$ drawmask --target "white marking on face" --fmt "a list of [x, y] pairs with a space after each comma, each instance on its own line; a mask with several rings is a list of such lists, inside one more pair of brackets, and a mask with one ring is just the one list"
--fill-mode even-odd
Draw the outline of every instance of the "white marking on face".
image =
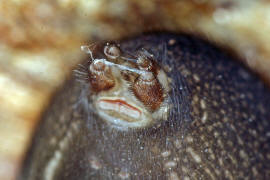
[[141, 111], [138, 110], [138, 108], [134, 107], [126, 102], [124, 101], [117, 101], [107, 100], [107, 102], [104, 98], [104, 100], [99, 100], [98, 103], [99, 107], [104, 110], [109, 110], [117, 112], [121, 114], [123, 114], [130, 117], [135, 119], [139, 119], [141, 116]]
[[[108, 122], [112, 124], [113, 127], [118, 129], [121, 130], [126, 130], [129, 128], [134, 128], [143, 127], [152, 122], [153, 118], [152, 120], [151, 114], [145, 109], [142, 109], [141, 107], [134, 103], [132, 103], [136, 101], [124, 98], [125, 95], [121, 94], [118, 96], [112, 97], [102, 96], [95, 101], [95, 106], [97, 110], [97, 113]], [[123, 96], [120, 99], [119, 96]]]
[[140, 117], [140, 112], [139, 112], [135, 110], [133, 110], [131, 109], [126, 106], [120, 105], [120, 109], [119, 112], [124, 114], [133, 118], [139, 119]]

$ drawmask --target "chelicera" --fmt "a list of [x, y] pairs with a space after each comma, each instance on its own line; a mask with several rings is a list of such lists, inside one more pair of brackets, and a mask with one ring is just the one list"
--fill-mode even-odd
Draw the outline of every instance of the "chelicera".
[[82, 46], [81, 49], [90, 55], [90, 59], [88, 63], [88, 82], [90, 86], [91, 100], [92, 106], [100, 117], [114, 127], [124, 130], [130, 128], [140, 128], [145, 127], [167, 119], [169, 108], [169, 101], [168, 94], [170, 89], [167, 77], [165, 73], [155, 60], [154, 56], [143, 49], [137, 52], [136, 55], [128, 55], [122, 51], [119, 44], [115, 43], [97, 43], [89, 46]]

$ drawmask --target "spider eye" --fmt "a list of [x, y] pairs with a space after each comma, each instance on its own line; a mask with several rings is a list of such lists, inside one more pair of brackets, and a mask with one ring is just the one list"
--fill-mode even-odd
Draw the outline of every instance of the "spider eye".
[[121, 53], [120, 49], [114, 44], [109, 44], [105, 46], [104, 49], [104, 53], [108, 58], [115, 59], [119, 57]]

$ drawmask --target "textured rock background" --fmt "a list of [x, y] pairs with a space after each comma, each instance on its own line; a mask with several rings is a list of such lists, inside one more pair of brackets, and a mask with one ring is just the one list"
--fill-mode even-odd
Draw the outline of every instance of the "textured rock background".
[[246, 0], [181, 0], [153, 0], [149, 1], [121, 0], [110, 1], [104, 0], [49, 0], [45, 1], [37, 0], [11, 0], [0, 2], [0, 126], [0, 179], [14, 179], [17, 173], [35, 127], [42, 113], [48, 104], [52, 95], [62, 84], [70, 74], [70, 70], [83, 58], [84, 54], [80, 52], [80, 46], [102, 39], [119, 39], [136, 35], [143, 32], [162, 31], [183, 32], [196, 35], [209, 40], [229, 50], [238, 56], [249, 66], [258, 73], [269, 83], [270, 75], [270, 2], [265, 0], [258, 1]]

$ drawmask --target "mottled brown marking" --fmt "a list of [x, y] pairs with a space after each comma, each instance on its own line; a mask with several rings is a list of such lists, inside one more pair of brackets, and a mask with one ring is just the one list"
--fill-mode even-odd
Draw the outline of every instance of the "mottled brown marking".
[[115, 82], [112, 76], [112, 75], [111, 71], [109, 67], [106, 68], [106, 66], [104, 63], [100, 62], [96, 63], [92, 63], [89, 68], [89, 79], [91, 90], [95, 91], [93, 92], [98, 92], [107, 90], [111, 88], [115, 85]]
[[151, 111], [155, 111], [158, 107], [159, 108], [163, 100], [163, 91], [161, 86], [159, 82], [155, 78], [150, 80], [146, 79], [145, 80], [143, 76], [140, 76], [132, 87], [132, 91], [133, 91], [135, 96], [147, 107], [150, 108]]

